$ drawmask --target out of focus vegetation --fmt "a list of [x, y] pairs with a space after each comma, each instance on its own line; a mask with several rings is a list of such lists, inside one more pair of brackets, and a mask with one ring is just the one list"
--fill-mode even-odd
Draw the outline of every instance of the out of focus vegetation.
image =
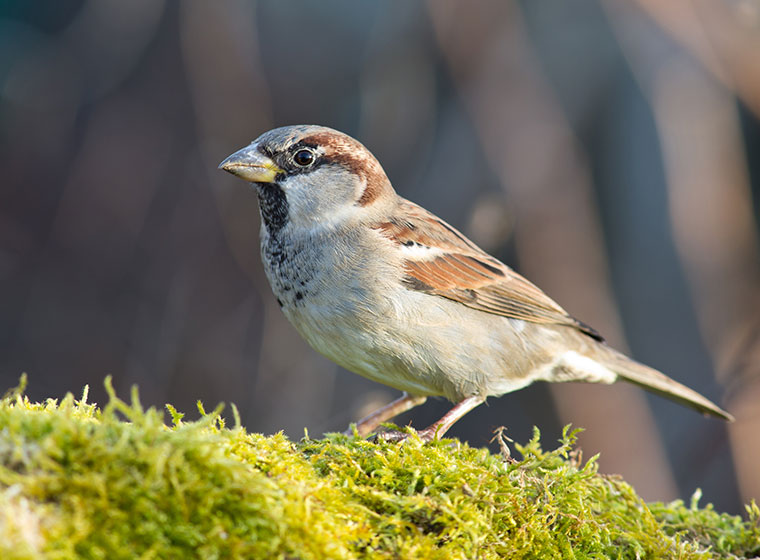
[[538, 429], [527, 445], [515, 445], [521, 460], [512, 459], [506, 451], [497, 455], [451, 439], [424, 445], [413, 435], [403, 444], [376, 443], [341, 435], [293, 442], [281, 434], [268, 437], [247, 432], [237, 421], [229, 428], [217, 410], [206, 415], [200, 403], [201, 419], [190, 422], [169, 405], [172, 425], [166, 427], [162, 411], [142, 408], [135, 389], [129, 404], [117, 398], [108, 384], [110, 401], [102, 408], [69, 394], [63, 400], [32, 403], [17, 390], [0, 402], [0, 556], [5, 559], [40, 558], [290, 558], [310, 559], [393, 558], [749, 558], [760, 554], [760, 509], [752, 503], [746, 520], [698, 506], [696, 495], [689, 507], [680, 502], [645, 504], [622, 478], [599, 475], [595, 458], [584, 462], [574, 445], [576, 432], [566, 429], [558, 448], [545, 452], [540, 445]]

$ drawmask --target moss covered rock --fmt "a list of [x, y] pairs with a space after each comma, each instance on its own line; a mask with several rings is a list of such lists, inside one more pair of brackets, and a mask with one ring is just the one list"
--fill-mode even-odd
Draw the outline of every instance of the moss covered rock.
[[542, 451], [537, 433], [526, 446], [517, 446], [521, 461], [449, 439], [425, 445], [413, 436], [403, 444], [375, 443], [341, 435], [292, 442], [281, 434], [267, 437], [248, 433], [238, 424], [227, 428], [218, 410], [190, 423], [169, 406], [174, 425], [165, 426], [163, 412], [141, 407], [135, 391], [129, 404], [118, 399], [109, 388], [110, 402], [102, 409], [70, 395], [59, 402], [32, 403], [17, 391], [0, 401], [0, 558], [299, 558], [303, 559], [382, 558], [748, 558], [760, 555], [760, 509], [752, 503], [746, 520], [692, 504], [645, 504], [630, 486], [619, 478], [599, 475], [594, 458], [584, 463], [573, 446], [575, 435], [567, 429], [558, 449]]

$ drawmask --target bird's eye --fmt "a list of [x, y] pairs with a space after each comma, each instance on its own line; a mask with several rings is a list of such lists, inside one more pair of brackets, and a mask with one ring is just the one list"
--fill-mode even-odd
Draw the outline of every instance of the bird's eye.
[[313, 151], [305, 149], [301, 149], [294, 154], [293, 158], [295, 163], [300, 166], [305, 167], [311, 165], [314, 161], [315, 157]]

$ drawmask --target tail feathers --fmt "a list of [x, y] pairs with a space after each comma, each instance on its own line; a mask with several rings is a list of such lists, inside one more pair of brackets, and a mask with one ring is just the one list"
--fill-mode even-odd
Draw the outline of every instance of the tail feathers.
[[704, 414], [721, 418], [730, 421], [734, 421], [733, 416], [697, 392], [654, 369], [632, 360], [608, 347], [604, 347], [605, 355], [602, 363], [617, 374], [619, 378], [692, 408]]

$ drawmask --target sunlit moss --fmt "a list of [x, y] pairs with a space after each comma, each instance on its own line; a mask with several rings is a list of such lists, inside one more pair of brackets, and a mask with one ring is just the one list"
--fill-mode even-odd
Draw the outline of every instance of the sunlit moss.
[[733, 558], [760, 555], [760, 511], [754, 504], [748, 508], [748, 520], [697, 507], [697, 503], [644, 504], [629, 485], [617, 478], [598, 475], [595, 459], [583, 462], [573, 448], [575, 433], [567, 430], [557, 450], [542, 451], [538, 431], [528, 445], [516, 447], [523, 458], [518, 462], [450, 439], [425, 445], [413, 436], [403, 444], [375, 443], [340, 435], [292, 442], [281, 434], [266, 437], [226, 426], [216, 410], [191, 423], [169, 406], [174, 425], [166, 427], [162, 411], [142, 409], [135, 391], [129, 404], [118, 399], [108, 385], [111, 401], [102, 409], [70, 395], [59, 402], [32, 403], [17, 390], [0, 402], [0, 558], [334, 558]]

